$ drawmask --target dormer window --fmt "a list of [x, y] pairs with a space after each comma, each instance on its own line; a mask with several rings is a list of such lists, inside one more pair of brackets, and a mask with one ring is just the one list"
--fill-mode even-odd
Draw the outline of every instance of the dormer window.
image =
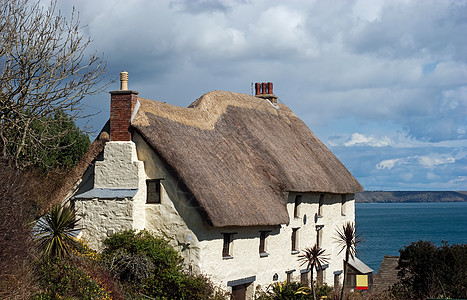
[[294, 206], [294, 218], [299, 218], [300, 216], [300, 206], [302, 199], [302, 195], [298, 195], [295, 197]]
[[161, 202], [161, 185], [160, 183], [161, 179], [148, 179], [147, 181], [146, 179], [147, 198], [146, 203], [151, 204], [160, 204]]

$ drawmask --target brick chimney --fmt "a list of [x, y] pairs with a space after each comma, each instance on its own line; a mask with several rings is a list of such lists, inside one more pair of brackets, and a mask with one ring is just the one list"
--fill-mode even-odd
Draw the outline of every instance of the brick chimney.
[[259, 82], [255, 83], [255, 96], [261, 98], [269, 100], [273, 104], [277, 103], [277, 96], [273, 94], [273, 84], [272, 82], [262, 83], [257, 83]]
[[120, 72], [120, 90], [110, 92], [111, 96], [110, 126], [110, 141], [131, 141], [130, 122], [137, 103], [138, 96], [138, 92], [130, 90], [128, 90], [128, 72]]

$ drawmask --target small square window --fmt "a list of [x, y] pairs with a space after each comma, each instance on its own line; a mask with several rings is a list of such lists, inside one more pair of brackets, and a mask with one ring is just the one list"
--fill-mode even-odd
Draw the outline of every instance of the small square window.
[[146, 181], [147, 195], [147, 199], [146, 203], [156, 204], [160, 204], [161, 202], [161, 188], [160, 179], [150, 179]]

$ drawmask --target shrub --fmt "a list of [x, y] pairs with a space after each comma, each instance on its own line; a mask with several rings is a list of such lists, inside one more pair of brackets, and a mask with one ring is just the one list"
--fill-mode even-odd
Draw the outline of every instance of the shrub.
[[400, 250], [400, 255], [398, 267], [399, 271], [398, 276], [400, 281], [391, 288], [392, 295], [399, 299], [405, 299], [448, 298], [467, 298], [467, 270], [465, 267], [467, 264], [467, 245], [448, 245], [445, 241], [440, 248], [430, 242], [422, 241], [418, 241]]
[[70, 260], [51, 259], [53, 260], [44, 260], [38, 263], [39, 277], [39, 283], [43, 290], [43, 291], [35, 296], [34, 299], [43, 299], [72, 298], [74, 297], [80, 299], [111, 299], [109, 293], [103, 288], [89, 275], [84, 271], [78, 267]]
[[104, 241], [104, 249], [102, 255], [104, 261], [108, 267], [125, 286], [128, 292], [147, 296], [155, 298], [182, 299], [212, 299], [222, 293], [216, 293], [216, 289], [207, 277], [200, 275], [190, 275], [183, 272], [183, 260], [179, 254], [173, 249], [165, 239], [153, 236], [148, 231], [141, 231], [137, 233], [134, 231], [125, 231], [111, 236]]

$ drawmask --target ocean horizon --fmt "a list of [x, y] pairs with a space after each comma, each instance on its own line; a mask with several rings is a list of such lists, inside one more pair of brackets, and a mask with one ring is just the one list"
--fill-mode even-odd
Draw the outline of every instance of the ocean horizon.
[[425, 203], [356, 203], [355, 208], [357, 233], [362, 234], [364, 240], [357, 248], [357, 256], [377, 273], [384, 255], [399, 255], [399, 250], [412, 243], [421, 240], [430, 241], [437, 245], [441, 245], [443, 241], [453, 244], [467, 244], [467, 202], [435, 202]]

